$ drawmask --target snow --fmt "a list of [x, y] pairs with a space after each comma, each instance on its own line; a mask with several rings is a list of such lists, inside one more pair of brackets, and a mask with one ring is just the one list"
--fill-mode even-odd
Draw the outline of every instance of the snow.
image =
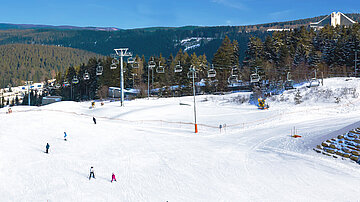
[[[249, 93], [236, 93], [224, 95], [206, 95], [196, 96], [197, 118], [199, 125], [199, 134], [194, 134], [193, 117], [193, 97], [150, 99], [139, 99], [125, 102], [125, 107], [120, 107], [120, 102], [106, 102], [102, 107], [97, 101], [95, 109], [89, 109], [91, 102], [78, 103], [65, 101], [41, 107], [13, 106], [13, 114], [6, 114], [7, 108], [0, 109], [0, 201], [326, 201], [357, 201], [360, 196], [358, 189], [360, 185], [360, 165], [348, 160], [337, 159], [316, 153], [311, 149], [330, 137], [334, 137], [355, 127], [359, 127], [360, 98], [349, 94], [341, 94], [341, 89], [349, 88], [360, 89], [360, 79], [331, 78], [324, 80], [324, 85], [315, 90], [299, 86], [303, 101], [300, 105], [295, 105], [293, 100], [296, 90], [292, 90], [268, 100], [270, 105], [270, 110], [258, 110], [256, 106], [248, 104], [238, 104], [233, 100], [240, 95], [249, 95]], [[342, 96], [340, 103], [336, 104], [333, 97], [326, 96], [322, 92], [331, 90], [335, 96]], [[295, 126], [302, 138], [290, 138], [290, 132]], [[89, 170], [93, 165], [96, 179], [88, 180]], [[118, 182], [111, 183], [111, 175], [114, 171]], [[44, 154], [46, 142], [50, 144], [49, 154]], [[219, 130], [219, 124], [226, 124], [226, 128]], [[68, 142], [62, 139], [66, 130]], [[97, 120], [96, 126], [92, 121], [93, 115]]]
[[186, 52], [186, 51], [200, 47], [200, 43], [203, 41], [204, 42], [208, 42], [214, 39], [215, 38], [205, 37], [189, 37], [191, 38], [186, 38], [180, 41], [181, 42], [177, 45], [180, 45], [184, 47], [184, 52]]

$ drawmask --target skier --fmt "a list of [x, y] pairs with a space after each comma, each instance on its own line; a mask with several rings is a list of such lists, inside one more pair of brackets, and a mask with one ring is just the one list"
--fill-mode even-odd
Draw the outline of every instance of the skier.
[[94, 179], [96, 179], [94, 174], [94, 170], [92, 166], [90, 170], [89, 180], [91, 179], [91, 175]]
[[44, 153], [48, 153], [48, 151], [50, 146], [47, 142], [46, 148], [46, 152]]
[[112, 178], [111, 182], [116, 181], [115, 175], [116, 174], [112, 173]]
[[94, 116], [93, 119], [94, 124], [96, 124], [96, 120]]
[[65, 131], [64, 134], [64, 141], [67, 141], [67, 135]]

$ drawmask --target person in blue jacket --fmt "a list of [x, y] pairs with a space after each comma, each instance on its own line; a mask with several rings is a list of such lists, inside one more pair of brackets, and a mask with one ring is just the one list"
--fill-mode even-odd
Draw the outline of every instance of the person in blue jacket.
[[67, 141], [67, 134], [68, 133], [64, 132], [64, 141]]
[[46, 152], [44, 153], [48, 153], [48, 151], [50, 146], [47, 142], [46, 148]]

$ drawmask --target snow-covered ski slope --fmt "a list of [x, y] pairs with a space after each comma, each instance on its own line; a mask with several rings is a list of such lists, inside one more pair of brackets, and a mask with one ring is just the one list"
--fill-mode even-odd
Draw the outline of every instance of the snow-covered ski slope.
[[[324, 86], [318, 88], [317, 93], [312, 89], [300, 88], [303, 103], [294, 106], [294, 91], [285, 92], [283, 96], [269, 99], [270, 110], [258, 110], [256, 106], [247, 104], [236, 104], [233, 99], [239, 96], [248, 96], [248, 93], [196, 96], [199, 128], [199, 134], [194, 134], [193, 119], [193, 97], [125, 101], [125, 107], [120, 107], [118, 102], [106, 102], [102, 107], [98, 102], [95, 109], [89, 109], [90, 103], [62, 102], [40, 107], [13, 106], [13, 114], [5, 114], [6, 108], [0, 109], [0, 201], [7, 201], [358, 201], [360, 197], [360, 165], [348, 160], [335, 159], [314, 152], [312, 148], [345, 127], [360, 121], [360, 97], [349, 95], [343, 96], [339, 104], [335, 104], [335, 97], [340, 95], [341, 88], [353, 88], [360, 89], [360, 80], [354, 79], [347, 81], [343, 77], [324, 80]], [[302, 138], [290, 138], [291, 129], [295, 126]], [[88, 180], [90, 166], [95, 168], [95, 179]], [[116, 174], [117, 182], [110, 183], [112, 171]], [[44, 154], [46, 142], [50, 144], [49, 154]], [[226, 131], [218, 128], [220, 124], [227, 124]], [[63, 141], [64, 131], [68, 134], [68, 141]], [[93, 116], [97, 118], [96, 126], [92, 120]], [[333, 94], [327, 96], [324, 90]], [[360, 123], [351, 126], [360, 127]]]

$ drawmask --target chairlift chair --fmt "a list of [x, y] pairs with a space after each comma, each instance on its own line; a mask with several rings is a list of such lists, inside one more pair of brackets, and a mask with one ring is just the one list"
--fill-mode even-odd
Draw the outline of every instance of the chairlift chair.
[[208, 78], [212, 78], [216, 76], [216, 71], [214, 67], [213, 68], [213, 64], [211, 67], [207, 72], [207, 74]]
[[139, 68], [139, 63], [135, 61], [132, 65], [132, 68]]
[[231, 84], [238, 83], [238, 75], [231, 75], [228, 79], [228, 83]]
[[179, 64], [176, 65], [174, 71], [176, 73], [182, 72], [182, 68], [183, 69], [181, 65], [180, 66], [180, 61], [179, 60]]
[[89, 74], [86, 70], [83, 76], [84, 81], [85, 80], [89, 80], [90, 79], [90, 75]]
[[74, 76], [72, 80], [73, 85], [74, 84], [78, 84], [79, 82], [78, 78], [75, 76]]
[[102, 75], [103, 71], [103, 66], [98, 66], [96, 70], [96, 75], [99, 75], [97, 76]]
[[67, 87], [69, 84], [69, 82], [68, 81], [64, 81], [63, 83], [63, 87]]
[[284, 85], [285, 90], [294, 89], [294, 81], [290, 79], [291, 80], [287, 80]]
[[237, 67], [235, 66], [234, 66], [231, 71], [232, 73], [230, 74], [234, 75], [238, 75], [239, 73], [239, 71]]
[[159, 66], [156, 68], [156, 72], [159, 73], [165, 73], [165, 69], [164, 66], [161, 66], [161, 62], [159, 62]]
[[311, 80], [310, 78], [309, 85], [306, 87], [316, 87], [320, 86], [320, 81], [318, 79], [314, 78], [312, 78]]
[[113, 60], [112, 58], [112, 63], [115, 64], [119, 64], [119, 60], [118, 60], [114, 58]]
[[133, 57], [129, 57], [127, 60], [127, 63], [132, 64], [135, 62], [134, 58]]
[[116, 63], [112, 63], [110, 66], [110, 69], [116, 69], [117, 67]]
[[260, 77], [259, 74], [255, 73], [253, 74], [251, 74], [250, 77], [250, 82], [253, 83], [258, 83], [260, 81]]

